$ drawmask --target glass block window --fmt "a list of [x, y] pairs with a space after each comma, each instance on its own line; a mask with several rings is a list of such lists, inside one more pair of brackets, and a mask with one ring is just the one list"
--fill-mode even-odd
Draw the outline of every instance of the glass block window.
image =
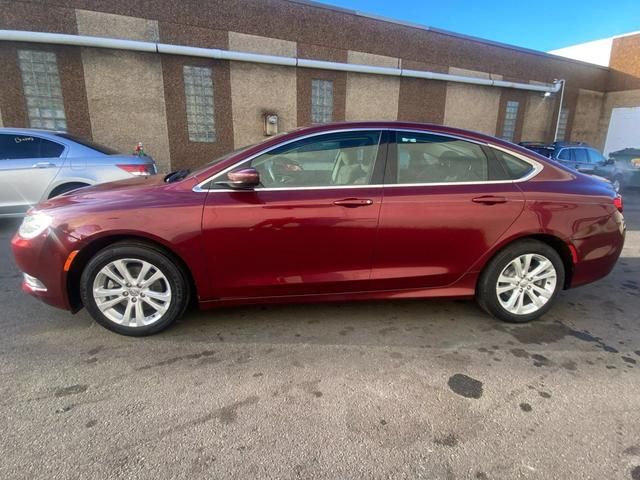
[[212, 69], [206, 67], [184, 66], [183, 70], [185, 90], [187, 119], [189, 140], [193, 142], [215, 142], [216, 138], [214, 112], [214, 94], [212, 76]]
[[562, 108], [560, 114], [557, 132], [555, 141], [564, 141], [566, 136], [566, 131], [568, 122], [569, 112], [567, 108]]
[[312, 82], [312, 101], [311, 116], [312, 123], [327, 123], [332, 121], [333, 113], [333, 81], [329, 80], [320, 80], [314, 79]]
[[66, 131], [67, 125], [56, 57], [54, 53], [50, 52], [31, 50], [18, 50], [19, 66], [21, 71], [24, 94], [26, 99], [30, 126], [34, 128], [39, 128]]
[[505, 140], [510, 141], [514, 141], [517, 119], [519, 105], [519, 101], [507, 101], [505, 109], [505, 114], [503, 124], [503, 129], [501, 137]]

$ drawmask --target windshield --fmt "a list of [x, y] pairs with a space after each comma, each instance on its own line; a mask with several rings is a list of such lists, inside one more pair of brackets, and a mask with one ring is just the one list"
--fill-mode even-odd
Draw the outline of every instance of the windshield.
[[118, 151], [106, 146], [81, 138], [65, 133], [57, 133], [56, 136], [67, 139], [103, 154], [108, 155], [114, 155], [122, 153]]
[[196, 176], [203, 171], [214, 165], [223, 161], [229, 158], [234, 155], [250, 149], [255, 146], [259, 144], [275, 138], [281, 137], [291, 132], [281, 132], [276, 135], [272, 136], [267, 139], [262, 140], [242, 147], [232, 151], [210, 162], [195, 170], [193, 170], [190, 176]]

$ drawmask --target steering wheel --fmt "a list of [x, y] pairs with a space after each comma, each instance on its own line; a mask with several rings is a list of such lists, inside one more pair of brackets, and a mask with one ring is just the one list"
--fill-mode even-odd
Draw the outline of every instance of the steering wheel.
[[266, 163], [267, 170], [272, 180], [277, 184], [286, 184], [294, 182], [299, 174], [304, 171], [301, 164], [284, 156], [270, 158]]

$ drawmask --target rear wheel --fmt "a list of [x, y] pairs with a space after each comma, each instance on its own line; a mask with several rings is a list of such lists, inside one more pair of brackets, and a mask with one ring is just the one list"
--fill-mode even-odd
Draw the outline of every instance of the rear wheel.
[[183, 272], [170, 257], [163, 252], [146, 244], [128, 243], [118, 243], [104, 249], [96, 254], [88, 263], [81, 277], [80, 285], [83, 304], [95, 320], [104, 327], [121, 334], [133, 336], [143, 336], [156, 333], [168, 327], [182, 315], [188, 303], [189, 295], [188, 283]]
[[510, 245], [495, 256], [482, 273], [477, 290], [477, 301], [487, 312], [504, 321], [516, 323], [521, 323], [533, 320], [545, 314], [550, 308], [564, 284], [565, 275], [563, 262], [556, 250], [544, 243], [534, 240], [523, 240]]

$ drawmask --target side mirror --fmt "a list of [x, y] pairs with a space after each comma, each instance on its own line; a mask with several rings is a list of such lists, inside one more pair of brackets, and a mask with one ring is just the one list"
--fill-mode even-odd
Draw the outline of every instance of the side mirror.
[[233, 171], [227, 173], [227, 181], [216, 182], [217, 184], [231, 188], [241, 190], [251, 190], [260, 185], [260, 174], [255, 168], [245, 168], [244, 169]]

